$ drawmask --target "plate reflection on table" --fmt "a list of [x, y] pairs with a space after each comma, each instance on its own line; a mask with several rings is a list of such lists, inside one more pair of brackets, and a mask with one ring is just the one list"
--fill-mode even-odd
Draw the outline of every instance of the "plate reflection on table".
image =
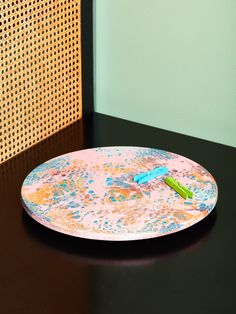
[[217, 207], [211, 214], [202, 221], [191, 227], [176, 233], [161, 237], [146, 240], [126, 241], [103, 241], [83, 239], [62, 234], [47, 228], [38, 223], [29, 216], [23, 211], [22, 217], [24, 228], [32, 240], [50, 249], [55, 250], [60, 254], [64, 254], [77, 259], [83, 263], [95, 265], [111, 265], [115, 266], [126, 265], [137, 265], [149, 264], [181, 254], [190, 254], [194, 252], [204, 245], [210, 235], [211, 231], [215, 224], [217, 217]]

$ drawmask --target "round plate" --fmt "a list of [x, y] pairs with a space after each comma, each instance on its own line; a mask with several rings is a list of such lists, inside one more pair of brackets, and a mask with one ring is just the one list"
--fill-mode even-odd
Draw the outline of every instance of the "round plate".
[[[208, 171], [195, 162], [182, 156], [162, 150], [138, 147], [104, 147], [78, 151], [59, 156], [44, 163], [35, 168], [24, 180], [22, 188], [22, 203], [29, 215], [44, 226], [69, 235], [98, 240], [136, 240], [162, 236], [176, 232], [193, 225], [208, 215], [215, 206], [217, 199], [217, 186], [215, 180]], [[140, 173], [148, 171], [158, 166], [166, 166], [169, 171], [167, 175], [172, 177], [195, 193], [193, 198], [185, 200], [164, 182], [165, 175], [139, 185], [133, 181], [133, 177]]]

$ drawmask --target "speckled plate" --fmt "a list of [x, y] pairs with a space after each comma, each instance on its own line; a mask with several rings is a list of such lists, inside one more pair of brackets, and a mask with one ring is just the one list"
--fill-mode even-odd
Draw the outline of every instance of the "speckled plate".
[[[54, 230], [70, 235], [78, 237], [101, 240], [136, 240], [162, 236], [176, 232], [193, 225], [201, 220], [211, 212], [217, 202], [217, 185], [211, 174], [196, 162], [179, 155], [161, 150], [138, 147], [105, 147], [78, 151], [59, 156], [44, 163], [35, 168], [24, 180], [21, 192], [23, 206], [31, 217], [43, 225]], [[173, 177], [194, 192], [194, 198], [186, 200], [164, 183], [164, 176], [156, 178], [146, 183], [139, 185], [132, 180], [135, 175], [152, 169], [159, 166], [166, 166], [169, 171], [168, 175]]]

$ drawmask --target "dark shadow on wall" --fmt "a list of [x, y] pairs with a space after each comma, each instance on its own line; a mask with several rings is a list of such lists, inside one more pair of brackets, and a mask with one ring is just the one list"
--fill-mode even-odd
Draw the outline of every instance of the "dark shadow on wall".
[[81, 31], [82, 63], [82, 100], [83, 114], [88, 114], [94, 112], [94, 96], [93, 61], [93, 0], [81, 0]]

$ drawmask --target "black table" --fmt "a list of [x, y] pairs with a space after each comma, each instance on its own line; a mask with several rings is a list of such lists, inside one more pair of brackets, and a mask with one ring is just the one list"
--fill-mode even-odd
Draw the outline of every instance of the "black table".
[[[234, 199], [236, 150], [231, 147], [138, 124], [99, 114], [93, 114], [72, 125], [0, 166], [0, 192], [1, 196], [0, 215], [0, 239], [1, 243], [0, 264], [0, 313], [36, 314], [41, 313], [97, 313], [101, 314], [144, 313], [189, 313], [193, 314], [210, 313], [236, 313], [235, 283], [236, 279], [236, 211]], [[191, 228], [166, 237], [149, 240], [125, 242], [107, 242], [87, 240], [66, 236], [48, 229], [35, 222], [24, 211], [20, 201], [20, 190], [24, 177], [37, 165], [60, 154], [85, 148], [114, 145], [139, 146], [163, 149], [183, 155], [197, 162], [210, 171], [218, 183], [219, 197], [215, 210], [204, 220]]]

